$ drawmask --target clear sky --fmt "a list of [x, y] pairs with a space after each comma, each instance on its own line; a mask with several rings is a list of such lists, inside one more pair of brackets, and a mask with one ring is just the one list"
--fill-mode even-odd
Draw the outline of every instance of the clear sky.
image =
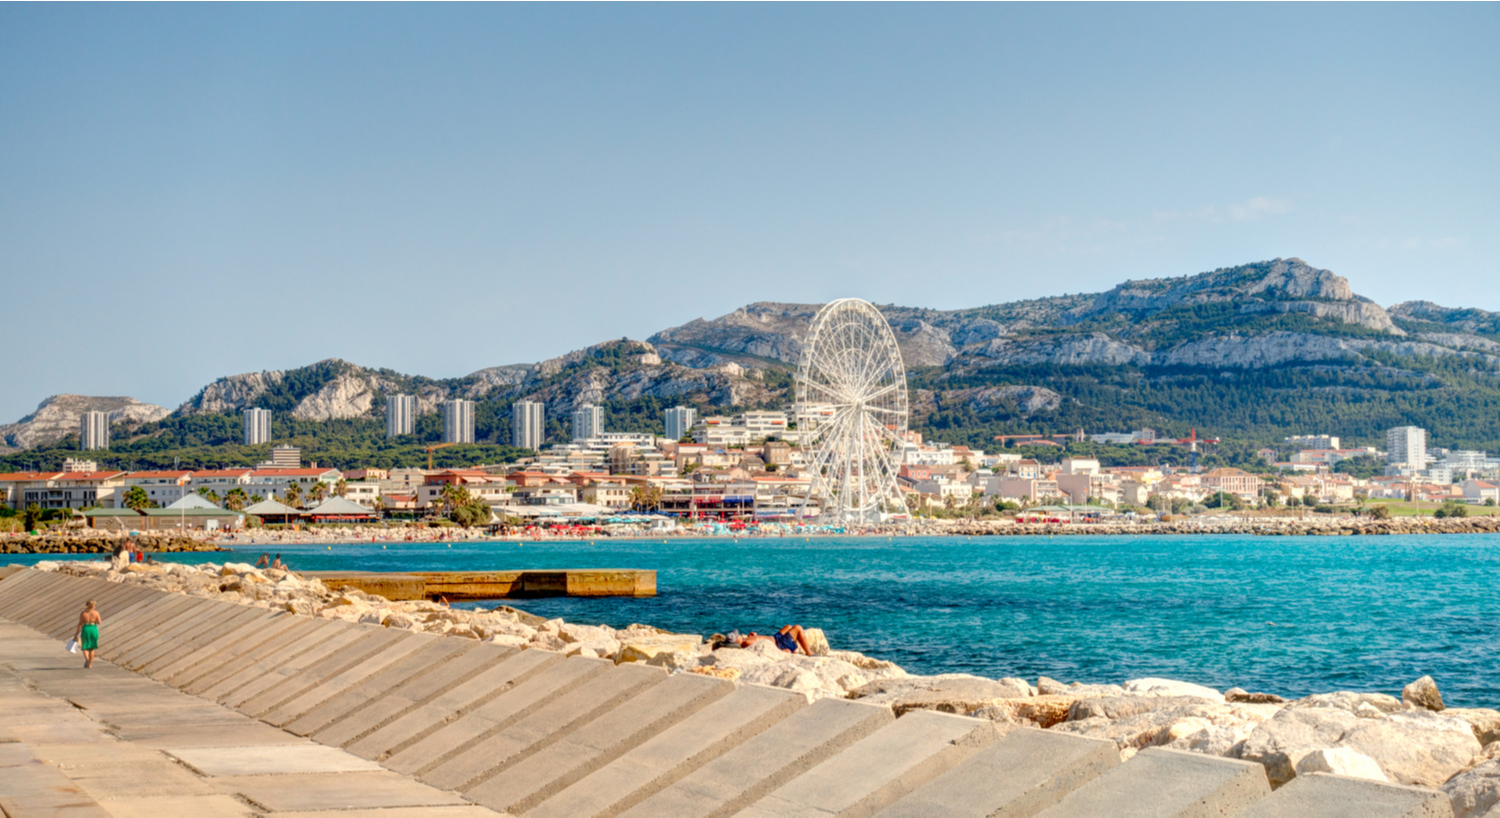
[[1500, 311], [1500, 4], [978, 5], [0, 4], [0, 274], [7, 353], [0, 368], [0, 423], [15, 420], [49, 394], [129, 395], [174, 407], [215, 377], [335, 358], [438, 377], [553, 356], [609, 338], [635, 337], [760, 300], [816, 302], [844, 296], [941, 309], [1108, 288], [1127, 278], [1172, 276], [1289, 255], [1349, 277], [1356, 291], [1387, 305], [1412, 298]]

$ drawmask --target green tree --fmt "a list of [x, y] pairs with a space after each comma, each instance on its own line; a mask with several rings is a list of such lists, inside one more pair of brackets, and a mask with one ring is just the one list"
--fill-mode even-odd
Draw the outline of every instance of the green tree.
[[247, 498], [246, 493], [241, 487], [236, 487], [226, 492], [224, 499], [224, 507], [229, 510], [236, 511], [241, 511], [247, 506]]
[[1387, 505], [1381, 504], [1372, 507], [1369, 512], [1370, 516], [1374, 519], [1379, 520], [1385, 520], [1390, 518], [1390, 509]]
[[123, 503], [125, 507], [138, 511], [150, 507], [152, 504], [147, 493], [142, 487], [137, 485], [132, 487], [126, 491], [123, 499]]
[[294, 508], [299, 508], [302, 495], [302, 488], [297, 482], [290, 482], [287, 487], [283, 495], [286, 504]]
[[327, 498], [329, 489], [327, 484], [321, 480], [313, 484], [309, 493], [309, 502], [314, 505], [321, 503]]
[[347, 497], [348, 481], [341, 477], [336, 483], [334, 489], [334, 495], [341, 497]]
[[220, 499], [219, 495], [207, 486], [202, 486], [197, 489], [197, 494], [210, 502], [216, 505], [220, 504]]
[[25, 507], [23, 515], [23, 530], [27, 532], [36, 531], [41, 519], [43, 515], [43, 510], [37, 503], [31, 503]]

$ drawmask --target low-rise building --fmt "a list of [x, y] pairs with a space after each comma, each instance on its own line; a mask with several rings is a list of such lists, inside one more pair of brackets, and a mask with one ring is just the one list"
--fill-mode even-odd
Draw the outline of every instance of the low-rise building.
[[1254, 502], [1259, 496], [1263, 483], [1259, 477], [1239, 469], [1226, 467], [1213, 470], [1201, 476], [1201, 485], [1212, 493], [1224, 492], [1234, 495], [1245, 501]]

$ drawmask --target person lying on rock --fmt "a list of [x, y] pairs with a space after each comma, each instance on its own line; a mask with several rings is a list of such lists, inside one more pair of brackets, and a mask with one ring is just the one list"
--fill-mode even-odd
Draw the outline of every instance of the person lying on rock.
[[752, 632], [738, 641], [742, 648], [747, 648], [758, 642], [767, 641], [771, 642], [782, 651], [795, 654], [800, 649], [805, 655], [812, 655], [812, 651], [804, 634], [803, 628], [799, 625], [785, 625], [775, 636], [766, 636]]

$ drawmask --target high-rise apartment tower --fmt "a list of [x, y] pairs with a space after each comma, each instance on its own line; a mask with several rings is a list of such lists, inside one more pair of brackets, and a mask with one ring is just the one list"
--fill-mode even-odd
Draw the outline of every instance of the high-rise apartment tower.
[[581, 404], [574, 412], [572, 418], [573, 440], [584, 440], [599, 437], [603, 430], [603, 416], [601, 407], [591, 404]]
[[672, 441], [679, 441], [684, 437], [690, 435], [696, 419], [696, 409], [689, 407], [678, 406], [665, 411], [666, 438]]
[[271, 438], [271, 411], [257, 408], [245, 409], [244, 416], [245, 425], [244, 438], [245, 445], [257, 445], [267, 443]]
[[537, 451], [545, 441], [544, 404], [536, 401], [522, 400], [514, 403], [512, 407], [512, 422], [513, 428], [512, 443], [514, 447]]
[[1405, 426], [1388, 430], [1386, 434], [1387, 452], [1387, 462], [1392, 465], [1405, 464], [1407, 468], [1418, 471], [1427, 469], [1426, 454], [1426, 430], [1413, 426]]
[[107, 412], [90, 411], [82, 413], [80, 420], [80, 449], [87, 450], [108, 449], [110, 444], [109, 416]]
[[387, 396], [386, 429], [386, 437], [390, 438], [413, 433], [417, 406], [416, 396], [411, 395], [398, 394]]
[[444, 428], [443, 443], [473, 443], [475, 439], [474, 434], [474, 402], [461, 399], [455, 399], [443, 403]]

